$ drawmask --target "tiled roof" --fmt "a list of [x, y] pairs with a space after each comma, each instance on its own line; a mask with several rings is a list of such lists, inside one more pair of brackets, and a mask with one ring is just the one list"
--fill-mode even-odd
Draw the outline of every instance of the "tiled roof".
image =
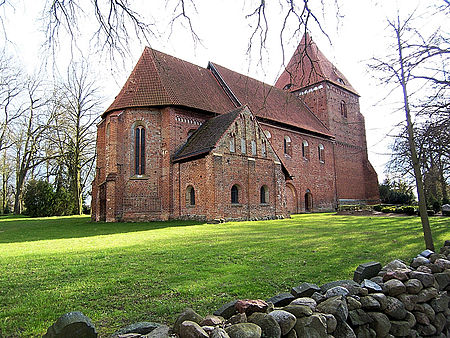
[[282, 89], [289, 85], [289, 91], [294, 91], [326, 80], [359, 95], [342, 73], [324, 56], [307, 32], [303, 37], [299, 45], [294, 53], [285, 70], [280, 76], [276, 82], [275, 86]]
[[135, 67], [122, 89], [105, 113], [125, 108], [172, 105], [184, 106], [219, 113], [225, 113], [235, 108], [235, 107], [212, 75], [209, 70], [155, 50], [146, 47]]
[[201, 127], [196, 131], [173, 157], [174, 162], [180, 161], [188, 158], [195, 157], [209, 153], [216, 145], [219, 140], [233, 122], [238, 117], [239, 113], [246, 107], [243, 106], [230, 112], [210, 119], [201, 125]]
[[330, 136], [330, 132], [323, 124], [309, 109], [300, 99], [288, 92], [238, 73], [216, 64], [212, 64], [219, 73], [227, 85], [242, 104], [248, 105], [253, 114], [258, 117], [279, 122], [306, 130]]

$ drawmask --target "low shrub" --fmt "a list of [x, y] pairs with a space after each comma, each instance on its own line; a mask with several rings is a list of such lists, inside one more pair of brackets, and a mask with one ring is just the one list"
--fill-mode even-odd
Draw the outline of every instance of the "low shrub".
[[380, 211], [382, 211], [382, 207], [379, 203], [378, 205], [375, 205], [372, 207], [374, 211], [382, 212]]

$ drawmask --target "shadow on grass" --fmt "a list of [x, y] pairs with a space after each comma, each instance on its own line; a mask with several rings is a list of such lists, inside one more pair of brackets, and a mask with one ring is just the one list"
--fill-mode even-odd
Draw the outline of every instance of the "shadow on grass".
[[190, 226], [202, 224], [204, 222], [192, 221], [183, 221], [179, 220], [175, 221], [167, 221], [120, 223], [91, 222], [90, 216], [75, 216], [59, 217], [37, 218], [31, 218], [20, 216], [7, 216], [0, 218], [0, 243], [12, 243], [34, 241], [59, 239], [78, 238], [125, 233], [153, 230], [173, 227]]

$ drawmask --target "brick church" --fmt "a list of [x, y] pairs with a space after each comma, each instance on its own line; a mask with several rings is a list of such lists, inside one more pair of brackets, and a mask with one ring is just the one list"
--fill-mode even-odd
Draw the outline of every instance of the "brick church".
[[181, 219], [244, 219], [285, 217], [293, 213], [303, 212], [332, 211], [340, 204], [376, 202], [379, 198], [377, 175], [368, 160], [364, 120], [359, 107], [359, 95], [344, 76], [320, 51], [310, 37], [306, 34], [274, 87], [211, 62], [204, 68], [152, 49], [146, 48], [119, 94], [102, 116], [97, 135], [97, 167], [92, 189], [92, 218], [96, 221], [127, 221]]

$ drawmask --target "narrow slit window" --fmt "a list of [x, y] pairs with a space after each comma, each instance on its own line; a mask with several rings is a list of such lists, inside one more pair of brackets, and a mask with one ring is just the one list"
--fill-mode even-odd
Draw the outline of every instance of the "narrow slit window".
[[145, 128], [141, 126], [138, 126], [135, 130], [135, 174], [138, 175], [144, 175], [145, 173]]

